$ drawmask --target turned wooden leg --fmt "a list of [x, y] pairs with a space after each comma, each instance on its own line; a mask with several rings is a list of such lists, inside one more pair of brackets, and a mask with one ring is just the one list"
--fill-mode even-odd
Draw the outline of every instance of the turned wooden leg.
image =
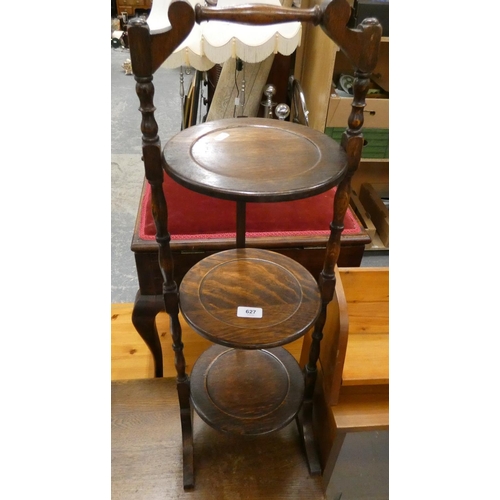
[[162, 350], [159, 336], [157, 330], [155, 320], [158, 313], [165, 310], [165, 307], [162, 295], [142, 295], [139, 290], [136, 297], [132, 314], [132, 323], [150, 350], [152, 354], [154, 362], [154, 369], [155, 377], [163, 377], [163, 365]]
[[190, 398], [190, 381], [186, 371], [186, 364], [183, 352], [184, 345], [182, 341], [182, 331], [179, 319], [179, 299], [177, 291], [177, 287], [174, 282], [170, 287], [164, 284], [164, 297], [165, 309], [170, 317], [170, 330], [173, 343], [172, 347], [175, 355], [175, 365], [177, 373], [177, 388], [179, 401], [183, 451], [183, 485], [185, 490], [190, 490], [194, 488], [194, 454], [193, 443], [192, 414]]
[[[318, 373], [317, 364], [319, 360], [320, 350], [320, 344], [323, 337], [323, 328], [326, 321], [327, 306], [332, 297], [335, 284], [335, 276], [325, 278], [324, 273], [321, 273], [319, 283], [323, 299], [322, 307], [313, 331], [310, 344], [308, 361], [304, 368], [304, 376], [305, 384], [304, 401], [298, 416], [297, 421], [299, 429], [304, 445], [309, 471], [311, 475], [321, 475], [321, 466], [318, 448], [315, 438], [313, 428], [313, 403], [317, 377]], [[325, 300], [324, 296], [329, 297]]]
[[183, 484], [184, 490], [192, 490], [194, 487], [194, 453], [193, 440], [192, 417], [192, 409], [190, 399], [190, 381], [188, 376], [185, 371], [186, 364], [184, 359], [181, 327], [178, 316], [178, 304], [176, 294], [165, 294], [165, 304], [170, 316], [171, 326], [170, 324], [173, 343], [172, 347], [175, 354], [175, 362], [177, 373], [177, 389], [179, 402], [182, 437], [183, 457]]
[[296, 418], [298, 428], [303, 444], [310, 475], [321, 475], [321, 467], [318, 450], [314, 435], [312, 418], [313, 404], [312, 400], [305, 400], [301, 409]]
[[190, 389], [189, 380], [187, 379], [183, 382], [178, 382], [177, 387], [180, 409], [181, 428], [182, 432], [183, 458], [183, 484], [184, 490], [192, 490], [194, 487], [194, 452], [193, 441], [192, 418], [192, 411], [190, 403]]

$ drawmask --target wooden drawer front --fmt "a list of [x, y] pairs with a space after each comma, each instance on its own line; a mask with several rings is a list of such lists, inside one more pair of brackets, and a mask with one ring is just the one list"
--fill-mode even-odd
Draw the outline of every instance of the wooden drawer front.
[[[381, 98], [373, 99], [368, 98], [366, 101], [363, 126], [367, 128], [389, 128], [389, 100]], [[326, 127], [346, 127], [351, 110], [352, 98], [330, 97], [329, 104]]]
[[123, 5], [124, 6], [143, 7], [144, 7], [145, 3], [143, 0], [120, 0], [118, 3], [119, 6]]
[[117, 3], [117, 8], [118, 12], [132, 11], [137, 8], [144, 9], [150, 9], [152, 4], [151, 0], [119, 0]]
[[120, 15], [123, 13], [127, 13], [128, 16], [131, 17], [134, 15], [135, 11], [135, 7], [129, 6], [123, 4], [119, 4], [121, 5], [118, 5], [117, 10], [118, 15]]

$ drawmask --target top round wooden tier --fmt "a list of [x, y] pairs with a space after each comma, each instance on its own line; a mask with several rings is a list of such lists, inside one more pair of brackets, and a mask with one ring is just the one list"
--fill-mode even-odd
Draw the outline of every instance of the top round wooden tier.
[[299, 124], [283, 121], [259, 118], [236, 118], [212, 121], [185, 129], [168, 141], [163, 152], [164, 168], [170, 176], [182, 185], [197, 192], [219, 198], [237, 201], [260, 202], [288, 201], [305, 198], [324, 192], [339, 183], [347, 168], [346, 152], [337, 143], [323, 133]]

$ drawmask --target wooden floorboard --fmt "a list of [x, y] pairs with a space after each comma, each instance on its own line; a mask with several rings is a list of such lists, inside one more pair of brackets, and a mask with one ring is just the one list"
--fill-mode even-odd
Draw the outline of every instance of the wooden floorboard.
[[185, 493], [182, 486], [182, 456], [180, 423], [175, 380], [170, 378], [112, 382], [112, 500], [119, 500], [221, 499], [236, 500], [268, 500], [325, 499], [321, 484], [321, 477], [311, 477], [308, 472], [297, 429], [294, 423], [268, 436], [248, 437], [221, 434], [210, 428], [195, 415], [194, 420], [195, 476], [195, 490]]

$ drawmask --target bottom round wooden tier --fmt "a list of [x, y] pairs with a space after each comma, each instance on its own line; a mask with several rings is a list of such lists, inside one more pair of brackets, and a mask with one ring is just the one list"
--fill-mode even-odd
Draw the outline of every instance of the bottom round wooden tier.
[[196, 361], [191, 374], [191, 399], [194, 409], [207, 424], [220, 431], [238, 434], [253, 435], [265, 434], [278, 430], [288, 424], [297, 414], [302, 404], [304, 392], [304, 380], [299, 365], [290, 353], [281, 347], [262, 350], [244, 350], [215, 345], [205, 351]]

